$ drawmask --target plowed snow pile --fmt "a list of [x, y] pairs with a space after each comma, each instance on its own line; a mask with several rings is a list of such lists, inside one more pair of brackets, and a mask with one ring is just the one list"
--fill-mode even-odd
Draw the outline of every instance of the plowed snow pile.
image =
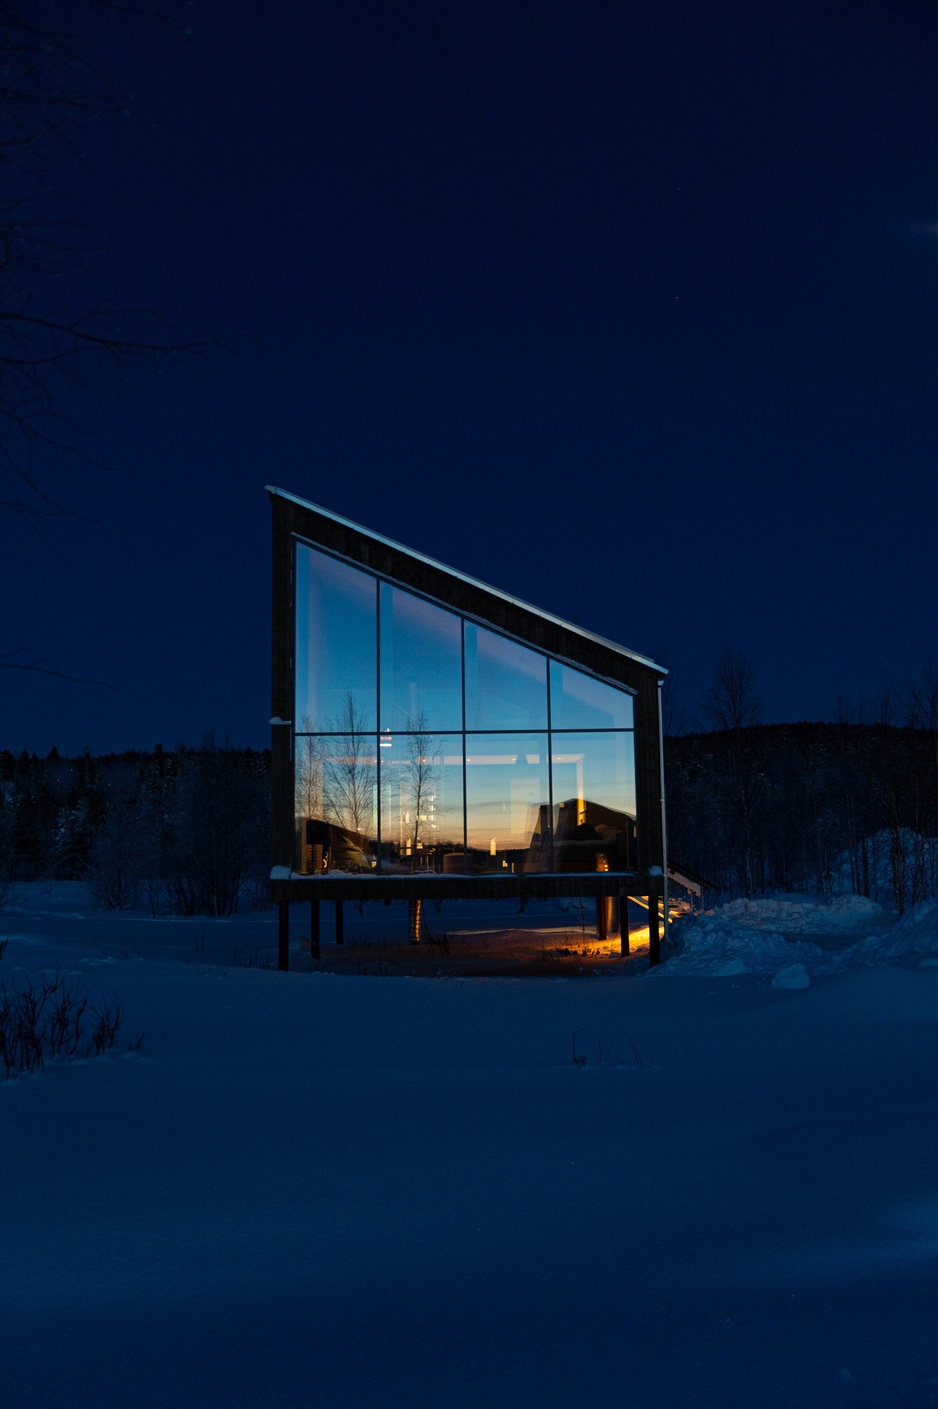
[[664, 965], [650, 976], [714, 976], [752, 973], [773, 974], [777, 987], [804, 987], [813, 976], [837, 974], [856, 967], [897, 966], [908, 968], [938, 966], [938, 900], [922, 901], [900, 918], [887, 912], [878, 903], [860, 896], [843, 896], [827, 902], [798, 896], [735, 901], [697, 917], [680, 920], [670, 928], [674, 948]]

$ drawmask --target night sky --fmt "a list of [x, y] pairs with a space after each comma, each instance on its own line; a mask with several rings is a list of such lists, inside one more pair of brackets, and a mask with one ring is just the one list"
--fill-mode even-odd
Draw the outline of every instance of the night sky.
[[260, 747], [269, 740], [269, 507], [264, 485], [271, 482], [671, 666], [680, 703], [691, 717], [718, 654], [729, 646], [751, 657], [771, 721], [831, 717], [841, 694], [870, 697], [938, 656], [936, 309], [938, 265], [938, 10], [922, 3], [611, 0], [192, 0], [182, 25], [157, 28], [112, 15], [95, 56], [120, 88], [133, 93], [130, 117], [100, 117], [81, 135], [82, 162], [62, 176], [70, 213], [94, 230], [87, 271], [75, 276], [76, 298], [155, 308], [188, 336], [227, 343], [213, 354], [131, 374], [120, 401], [88, 394], [71, 407], [108, 473], [55, 454], [43, 461], [45, 482], [90, 520], [52, 522], [40, 537], [4, 518], [2, 648], [27, 647], [60, 671], [107, 680], [117, 690], [4, 670], [0, 746], [46, 753], [197, 743], [204, 733]]

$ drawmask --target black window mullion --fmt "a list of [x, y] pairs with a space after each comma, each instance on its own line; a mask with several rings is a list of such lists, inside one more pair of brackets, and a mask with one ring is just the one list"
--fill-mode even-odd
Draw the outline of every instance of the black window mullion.
[[547, 760], [548, 786], [548, 854], [549, 868], [552, 874], [554, 870], [553, 799], [552, 774], [552, 722], [551, 705], [550, 666], [551, 662], [549, 657], [545, 657], [545, 665], [547, 689]]
[[376, 814], [375, 825], [377, 856], [376, 870], [380, 874], [382, 870], [382, 770], [380, 743], [381, 657], [381, 584], [379, 579], [375, 577], [376, 609], [376, 639], [375, 646], [376, 652], [375, 743], [376, 765]]
[[465, 619], [461, 618], [460, 640], [461, 654], [461, 684], [462, 764], [463, 786], [463, 874], [468, 874], [467, 813], [467, 762], [466, 699], [465, 650]]

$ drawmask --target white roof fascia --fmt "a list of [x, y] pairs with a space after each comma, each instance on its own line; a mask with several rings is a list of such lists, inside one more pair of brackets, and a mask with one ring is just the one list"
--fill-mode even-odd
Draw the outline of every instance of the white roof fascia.
[[641, 654], [629, 650], [619, 644], [574, 624], [536, 606], [468, 575], [405, 545], [399, 543], [294, 494], [267, 484], [266, 492], [287, 500], [380, 543], [511, 604], [617, 653], [664, 676], [668, 674], [667, 669]]

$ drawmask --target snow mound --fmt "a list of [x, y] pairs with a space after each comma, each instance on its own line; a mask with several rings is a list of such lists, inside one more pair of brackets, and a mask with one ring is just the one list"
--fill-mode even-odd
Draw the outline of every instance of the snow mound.
[[795, 963], [780, 969], [775, 975], [772, 981], [772, 987], [783, 989], [800, 989], [808, 987], [810, 983], [810, 977], [804, 963]]
[[[721, 976], [751, 973], [775, 973], [795, 963], [803, 965], [806, 972], [816, 972], [831, 961], [831, 955], [816, 945], [786, 938], [783, 933], [774, 932], [766, 925], [752, 923], [755, 911], [748, 911], [749, 923], [742, 923], [727, 912], [732, 908], [727, 906], [690, 920], [680, 921], [672, 927], [672, 934], [679, 948], [657, 972], [679, 975]], [[743, 902], [749, 907], [763, 902]]]
[[928, 961], [938, 957], [938, 900], [933, 899], [921, 902], [896, 921], [885, 933], [874, 933], [860, 940], [839, 956], [845, 967], [890, 965], [899, 964], [906, 967], [928, 965]]
[[[812, 976], [841, 973], [851, 969], [882, 966], [931, 967], [938, 965], [938, 900], [922, 901], [900, 918], [889, 915], [875, 902], [859, 896], [844, 896], [828, 902], [799, 897], [779, 897], [736, 901], [697, 917], [679, 921], [671, 928], [676, 950], [654, 974], [713, 976], [772, 973], [774, 988], [808, 987]], [[831, 947], [830, 938], [840, 938], [844, 943]], [[812, 938], [826, 939], [825, 944], [811, 943]]]
[[729, 903], [718, 911], [722, 916], [745, 928], [778, 930], [786, 934], [841, 935], [856, 935], [868, 933], [884, 924], [885, 917], [882, 905], [865, 897], [853, 894], [838, 897], [830, 902], [801, 897], [781, 897], [752, 900], [739, 899]]

